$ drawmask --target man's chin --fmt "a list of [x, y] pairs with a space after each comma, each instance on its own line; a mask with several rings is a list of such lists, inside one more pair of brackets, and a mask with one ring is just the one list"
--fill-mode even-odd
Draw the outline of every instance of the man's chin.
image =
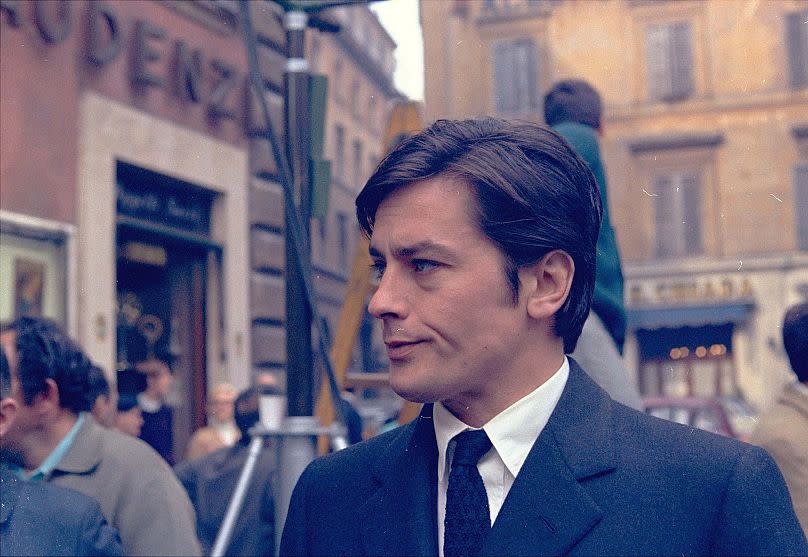
[[437, 401], [439, 397], [429, 389], [427, 385], [420, 384], [411, 380], [412, 378], [407, 376], [407, 371], [394, 371], [391, 370], [389, 382], [393, 391], [401, 397], [408, 401], [415, 403], [429, 403]]

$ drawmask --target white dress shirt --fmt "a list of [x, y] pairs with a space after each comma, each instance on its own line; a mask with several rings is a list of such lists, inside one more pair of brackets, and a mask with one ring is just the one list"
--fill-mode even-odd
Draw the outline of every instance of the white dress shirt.
[[[515, 479], [524, 463], [530, 450], [547, 423], [561, 396], [569, 375], [569, 365], [566, 355], [561, 366], [546, 382], [487, 422], [482, 428], [492, 442], [492, 448], [479, 461], [478, 468], [486, 490], [489, 506], [491, 524], [493, 524]], [[438, 472], [437, 519], [439, 554], [443, 557], [444, 524], [449, 473], [455, 442], [450, 442], [454, 436], [464, 431], [473, 429], [457, 418], [438, 401], [433, 407], [433, 418], [438, 450]]]

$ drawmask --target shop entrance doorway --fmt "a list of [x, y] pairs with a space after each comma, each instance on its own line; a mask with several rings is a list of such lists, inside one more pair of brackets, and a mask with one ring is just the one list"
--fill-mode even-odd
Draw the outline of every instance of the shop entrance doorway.
[[217, 249], [207, 238], [212, 196], [194, 186], [140, 169], [118, 163], [117, 263], [117, 311], [116, 346], [118, 370], [130, 368], [145, 360], [156, 358], [167, 363], [173, 374], [172, 386], [165, 402], [173, 409], [173, 426], [172, 461], [181, 461], [189, 438], [194, 430], [205, 423], [207, 330], [206, 303], [208, 259]]

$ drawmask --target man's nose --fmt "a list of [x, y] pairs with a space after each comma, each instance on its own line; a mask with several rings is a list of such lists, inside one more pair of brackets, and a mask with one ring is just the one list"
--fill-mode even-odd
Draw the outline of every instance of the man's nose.
[[406, 306], [405, 295], [403, 285], [396, 277], [395, 271], [389, 267], [384, 271], [377, 288], [370, 300], [368, 307], [369, 313], [376, 318], [380, 319], [397, 318], [401, 319], [406, 317]]

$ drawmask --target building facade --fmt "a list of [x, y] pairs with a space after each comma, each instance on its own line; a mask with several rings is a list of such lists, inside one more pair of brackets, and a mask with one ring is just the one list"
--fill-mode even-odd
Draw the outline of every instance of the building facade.
[[[324, 158], [330, 161], [331, 177], [327, 206], [313, 217], [311, 225], [312, 261], [321, 312], [325, 315], [333, 338], [361, 233], [355, 215], [355, 199], [385, 152], [384, 137], [392, 104], [401, 97], [393, 85], [395, 43], [366, 4], [332, 9], [329, 13], [341, 30], [335, 33], [313, 31], [308, 35], [307, 51], [311, 72], [328, 77], [328, 88], [324, 143]], [[379, 329], [367, 314], [354, 353], [350, 371], [375, 371], [385, 364], [381, 361], [384, 349], [379, 337]]]
[[[237, 2], [229, 0], [24, 1], [0, 1], [0, 153], [0, 321], [26, 314], [45, 315], [62, 323], [115, 383], [115, 372], [151, 355], [168, 360], [174, 374], [175, 454], [182, 455], [191, 432], [205, 421], [206, 390], [223, 380], [245, 388], [256, 373], [271, 372], [284, 382], [286, 361], [286, 270], [283, 192], [257, 95], [249, 89], [247, 53]], [[342, 45], [340, 36], [323, 38], [324, 48], [311, 60], [316, 67], [329, 70], [332, 44], [343, 53], [347, 83], [330, 111], [333, 126], [344, 125], [343, 173], [335, 175], [327, 231], [315, 229], [315, 256], [320, 276], [318, 289], [337, 311], [356, 230], [348, 199], [381, 153], [380, 132], [391, 90], [393, 44], [366, 7], [344, 10], [343, 20], [364, 26], [353, 51]], [[257, 56], [273, 127], [283, 146], [287, 49], [283, 10], [272, 1], [248, 2], [257, 38]], [[359, 92], [350, 90], [358, 80]]]
[[806, 3], [792, 0], [715, 2], [699, 0], [673, 1], [617, 0], [477, 0], [466, 2], [420, 2], [425, 48], [425, 111], [427, 120], [489, 114], [543, 121], [543, 95], [558, 78], [585, 78], [601, 92], [605, 111], [601, 143], [609, 184], [610, 211], [623, 258], [629, 328], [625, 359], [643, 395], [741, 396], [759, 409], [769, 403], [789, 376], [779, 329], [786, 307], [808, 297], [808, 29]]

